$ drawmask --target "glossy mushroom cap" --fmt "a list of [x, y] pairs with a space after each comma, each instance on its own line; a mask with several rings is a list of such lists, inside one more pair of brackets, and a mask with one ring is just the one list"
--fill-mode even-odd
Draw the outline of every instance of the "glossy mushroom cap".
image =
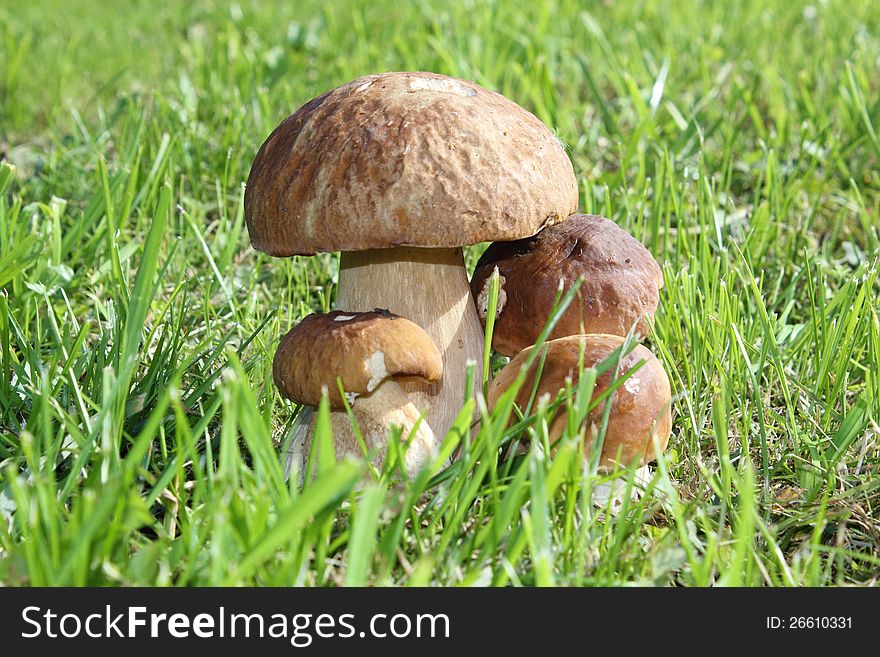
[[581, 275], [585, 278], [577, 296], [554, 327], [549, 338], [588, 333], [601, 333], [626, 336], [634, 324], [638, 335], [645, 336], [650, 330], [649, 322], [657, 307], [663, 279], [659, 266], [646, 248], [612, 221], [594, 215], [574, 215], [559, 224], [546, 228], [533, 237], [511, 242], [494, 242], [484, 253], [478, 262], [470, 285], [481, 319], [485, 323], [489, 277], [497, 266], [502, 279], [497, 316], [493, 334], [493, 347], [500, 353], [510, 356], [535, 343], [548, 320], [561, 278], [567, 290]]
[[535, 116], [508, 99], [467, 81], [428, 72], [371, 74], [315, 98], [285, 120], [265, 141], [252, 164], [245, 195], [245, 215], [253, 247], [275, 256], [307, 255], [327, 251], [354, 251], [405, 246], [428, 247], [455, 247], [493, 240], [512, 240], [534, 234], [543, 226], [558, 222], [577, 209], [578, 191], [572, 165], [560, 142]]
[[341, 311], [309, 315], [284, 336], [274, 358], [273, 375], [276, 385], [283, 396], [301, 404], [317, 406], [326, 388], [333, 409], [343, 408], [336, 381], [339, 376], [345, 392], [359, 395], [371, 393], [388, 377], [416, 377], [432, 382], [439, 381], [442, 375], [442, 364], [439, 351], [426, 333], [413, 322], [378, 308], [375, 312], [350, 313]]
[[[627, 466], [635, 462], [642, 466], [656, 458], [653, 441], [655, 435], [661, 452], [665, 449], [671, 432], [671, 392], [668, 378], [658, 359], [644, 346], [636, 345], [634, 349], [621, 357], [617, 379], [622, 378], [641, 361], [646, 361], [633, 374], [615, 389], [611, 398], [611, 408], [600, 461], [600, 467], [609, 468], [616, 464]], [[552, 401], [564, 387], [567, 378], [576, 382], [581, 348], [585, 368], [597, 366], [625, 344], [625, 338], [608, 335], [582, 335], [566, 337], [546, 342], [547, 351], [535, 399], [547, 394]], [[521, 352], [506, 365], [489, 387], [489, 406], [493, 409], [501, 395], [513, 384], [533, 347]], [[597, 436], [607, 399], [590, 413], [585, 422], [586, 452]], [[531, 396], [540, 361], [540, 357], [532, 366], [523, 385], [518, 392], [515, 403], [524, 412]], [[550, 426], [551, 443], [563, 433], [567, 420], [565, 410], [562, 406]], [[613, 375], [610, 369], [598, 377], [593, 393], [594, 399], [608, 389]]]

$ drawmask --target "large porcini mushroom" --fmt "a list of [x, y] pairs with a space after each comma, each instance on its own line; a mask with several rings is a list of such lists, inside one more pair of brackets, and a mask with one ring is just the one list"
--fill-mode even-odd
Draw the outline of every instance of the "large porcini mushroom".
[[[384, 457], [389, 430], [394, 424], [402, 428], [402, 439], [411, 440], [405, 459], [407, 474], [413, 474], [427, 462], [435, 451], [436, 443], [432, 430], [398, 383], [404, 378], [436, 383], [441, 379], [443, 370], [440, 354], [428, 335], [414, 323], [385, 311], [372, 312], [350, 313], [341, 311], [307, 316], [283, 338], [274, 358], [273, 375], [276, 385], [283, 396], [303, 405], [317, 406], [322, 396], [327, 395], [332, 409], [340, 410], [345, 408], [336, 382], [338, 378], [350, 403], [367, 449], [376, 452], [377, 465]], [[363, 456], [363, 449], [352, 431], [334, 431], [334, 445], [337, 458], [347, 455]]]
[[[610, 399], [611, 407], [599, 461], [600, 470], [611, 470], [615, 466], [646, 465], [666, 448], [672, 427], [670, 382], [662, 366], [652, 352], [642, 345], [636, 345], [627, 353], [621, 352], [617, 374], [618, 379], [625, 377], [639, 362], [645, 362], [613, 390]], [[552, 400], [565, 388], [566, 380], [577, 381], [582, 351], [584, 368], [595, 367], [625, 345], [626, 338], [610, 335], [578, 335], [560, 338], [523, 350], [504, 367], [489, 386], [489, 408], [493, 409], [501, 396], [516, 380], [532, 349], [546, 349], [534, 400], [546, 395]], [[589, 413], [584, 422], [585, 454], [590, 454], [602, 423], [602, 415], [607, 401], [603, 401]], [[532, 364], [514, 402], [525, 413], [542, 360], [538, 358]], [[566, 427], [567, 417], [564, 408], [560, 407], [549, 425], [549, 437], [551, 444], [557, 441]], [[593, 392], [594, 399], [609, 388], [614, 372], [608, 370], [598, 377]]]
[[663, 284], [662, 272], [649, 251], [639, 242], [610, 220], [594, 215], [575, 215], [560, 223], [546, 228], [532, 237], [510, 242], [495, 242], [486, 250], [478, 262], [471, 283], [472, 290], [481, 319], [485, 322], [490, 276], [497, 266], [501, 283], [493, 335], [493, 346], [496, 351], [510, 357], [536, 342], [548, 319], [561, 280], [566, 290], [582, 275], [583, 281], [576, 297], [552, 329], [549, 338], [588, 333], [626, 336], [634, 326], [637, 336], [646, 336], [659, 300], [659, 291]]
[[572, 166], [560, 142], [534, 115], [504, 97], [464, 80], [419, 71], [365, 76], [313, 99], [285, 120], [263, 144], [252, 165], [245, 195], [245, 215], [253, 247], [274, 256], [309, 255], [324, 251], [342, 251], [336, 307], [350, 311], [367, 311], [379, 306], [410, 319], [425, 330], [440, 350], [445, 372], [441, 382], [407, 381], [400, 385], [419, 409], [428, 408], [427, 421], [440, 439], [451, 426], [467, 393], [464, 385], [468, 360], [481, 364], [483, 335], [470, 293], [461, 246], [492, 240], [513, 240], [528, 236], [574, 212], [579, 198]]

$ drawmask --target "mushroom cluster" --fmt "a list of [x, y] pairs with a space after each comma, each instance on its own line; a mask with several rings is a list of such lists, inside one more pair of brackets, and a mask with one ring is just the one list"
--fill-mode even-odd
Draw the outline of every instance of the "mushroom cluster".
[[[348, 314], [384, 309], [421, 327], [440, 353], [443, 373], [439, 379], [408, 377], [398, 383], [438, 442], [448, 432], [470, 391], [464, 390], [469, 363], [481, 370], [484, 337], [470, 289], [461, 246], [494, 240], [514, 240], [527, 237], [568, 217], [578, 206], [578, 189], [573, 167], [562, 145], [538, 118], [506, 98], [465, 80], [422, 72], [369, 75], [332, 90], [307, 103], [280, 124], [259, 149], [247, 181], [244, 210], [252, 246], [272, 256], [310, 255], [330, 251], [341, 251], [335, 308]], [[289, 349], [286, 337], [275, 361], [276, 381], [283, 369], [282, 395], [291, 396], [297, 379], [308, 374], [293, 357], [306, 351]], [[356, 443], [356, 434], [344, 410], [336, 410], [331, 417], [337, 453]], [[303, 444], [294, 448], [306, 455], [312, 430], [306, 430]], [[317, 340], [312, 331], [298, 337]], [[347, 382], [338, 370], [333, 375]]]
[[[284, 257], [341, 251], [335, 312], [306, 317], [282, 339], [273, 363], [273, 376], [281, 395], [310, 408], [327, 395], [336, 454], [364, 454], [381, 466], [391, 427], [397, 426], [406, 445], [404, 468], [412, 474], [429, 461], [472, 391], [465, 390], [469, 365], [481, 371], [490, 274], [499, 271], [501, 286], [492, 347], [513, 359], [491, 384], [490, 405], [515, 379], [547, 320], [557, 289], [582, 281], [578, 297], [554, 328], [541, 373], [529, 373], [538, 389], [552, 396], [576, 373], [579, 360], [592, 367], [620, 348], [626, 335], [647, 335], [663, 281], [660, 270], [648, 250], [612, 222], [597, 216], [577, 215], [578, 185], [563, 145], [540, 120], [520, 106], [469, 81], [421, 71], [367, 75], [316, 97], [282, 122], [259, 149], [248, 178], [243, 208], [253, 247], [270, 255]], [[640, 366], [614, 394], [601, 457], [603, 467], [653, 459], [652, 444], [664, 448], [671, 428], [669, 380], [649, 350], [641, 346], [620, 358], [618, 377]], [[461, 247], [492, 240], [469, 284]], [[315, 425], [299, 425], [293, 466], [301, 471]], [[584, 431], [590, 446], [596, 432], [592, 425]], [[610, 384], [609, 377], [597, 381], [597, 391]], [[558, 437], [563, 427], [555, 422], [550, 434]]]

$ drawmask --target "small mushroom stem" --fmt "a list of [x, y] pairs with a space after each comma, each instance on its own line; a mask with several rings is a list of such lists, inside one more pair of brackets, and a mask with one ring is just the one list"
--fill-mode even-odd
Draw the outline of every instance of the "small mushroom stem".
[[[434, 433], [426, 419], [420, 419], [421, 414], [407, 394], [396, 381], [387, 380], [370, 394], [359, 396], [352, 407], [367, 448], [378, 452], [377, 458], [381, 461], [386, 453], [389, 431], [392, 426], [398, 426], [402, 428], [401, 440], [410, 441], [405, 456], [405, 469], [408, 475], [413, 476], [436, 453], [437, 445]], [[340, 434], [334, 426], [334, 435], [339, 437]]]
[[[444, 371], [442, 380], [435, 384], [412, 380], [401, 381], [401, 385], [417, 409], [427, 412], [426, 421], [434, 430], [438, 443], [451, 427], [468, 393], [464, 388], [468, 361], [474, 361], [476, 373], [482, 372], [483, 332], [471, 294], [461, 248], [398, 248], [355, 252], [343, 252], [341, 256], [336, 308], [348, 311], [370, 311], [376, 308], [383, 308], [417, 323], [431, 337], [441, 353]], [[479, 387], [479, 375], [474, 384]]]
[[[595, 507], [602, 509], [608, 509], [612, 515], [617, 516], [622, 508], [627, 485], [627, 477], [619, 477], [601, 483], [595, 484], [592, 491], [591, 501]], [[630, 500], [635, 501], [639, 499], [650, 482], [652, 477], [651, 466], [643, 465], [633, 472], [633, 486], [630, 492]]]
[[[352, 410], [368, 451], [374, 454], [374, 464], [381, 468], [387, 449], [387, 443], [392, 425], [402, 429], [401, 439], [409, 442], [404, 461], [405, 470], [409, 476], [413, 476], [436, 454], [438, 443], [430, 426], [398, 383], [389, 379], [384, 382], [371, 393], [357, 396], [352, 405]], [[331, 415], [331, 429], [337, 460], [347, 455], [363, 458], [363, 449], [345, 411], [333, 411]], [[291, 457], [297, 460], [296, 466], [302, 473], [310, 451], [317, 414], [313, 414], [307, 437], [296, 452], [291, 448]]]

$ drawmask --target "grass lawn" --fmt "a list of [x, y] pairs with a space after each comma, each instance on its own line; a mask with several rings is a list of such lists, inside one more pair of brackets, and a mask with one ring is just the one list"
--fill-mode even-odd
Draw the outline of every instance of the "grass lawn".
[[[0, 0], [0, 332], [0, 584], [15, 585], [430, 585], [866, 585], [880, 577], [880, 281], [880, 15], [874, 2], [764, 0], [753, 2], [390, 2], [279, 2]], [[303, 489], [285, 482], [280, 461], [298, 409], [279, 396], [271, 380], [271, 359], [280, 337], [307, 313], [332, 308], [337, 255], [274, 260], [251, 249], [242, 217], [243, 184], [257, 148], [279, 121], [315, 95], [356, 77], [383, 70], [429, 70], [471, 79], [528, 107], [566, 142], [580, 186], [581, 210], [610, 217], [642, 241], [662, 265], [665, 285], [649, 346], [668, 370], [675, 395], [673, 437], [646, 495], [613, 518], [592, 507], [575, 437], [551, 458], [536, 439], [528, 454], [508, 459], [505, 409], [488, 415], [482, 398], [469, 400], [443, 448], [460, 450], [461, 459], [402, 484], [392, 473], [370, 473], [362, 462], [320, 460], [317, 477]], [[465, 431], [473, 410], [484, 414], [478, 432]], [[538, 439], [547, 432], [541, 411], [530, 423]], [[573, 410], [587, 402], [581, 390], [566, 401]], [[484, 246], [466, 249], [471, 268]]]

